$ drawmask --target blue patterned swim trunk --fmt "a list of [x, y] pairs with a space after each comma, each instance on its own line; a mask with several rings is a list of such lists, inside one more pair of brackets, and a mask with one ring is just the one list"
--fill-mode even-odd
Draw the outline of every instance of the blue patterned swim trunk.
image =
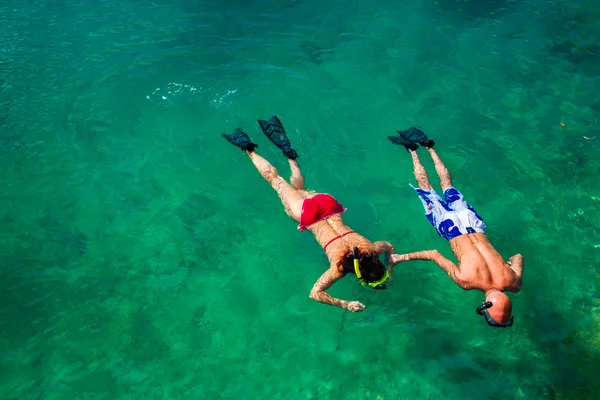
[[443, 193], [444, 200], [433, 189], [428, 191], [410, 185], [415, 189], [425, 208], [425, 214], [428, 220], [437, 231], [439, 235], [449, 241], [454, 238], [464, 234], [480, 232], [481, 233], [485, 232], [486, 226], [483, 220], [477, 213], [474, 208], [465, 201], [463, 195], [454, 187], [447, 188]]

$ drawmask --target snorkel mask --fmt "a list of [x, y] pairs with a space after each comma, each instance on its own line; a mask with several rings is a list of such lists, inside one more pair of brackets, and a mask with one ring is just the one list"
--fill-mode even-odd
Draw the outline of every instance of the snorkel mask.
[[489, 326], [501, 328], [510, 327], [513, 325], [514, 319], [512, 315], [508, 322], [504, 324], [497, 322], [491, 318], [487, 310], [488, 309], [493, 306], [493, 302], [487, 301], [482, 304], [476, 308], [476, 313], [483, 316]]
[[353, 247], [353, 252], [354, 268], [356, 276], [364, 287], [370, 287], [376, 290], [383, 290], [388, 288], [384, 283], [386, 282], [389, 277], [387, 270], [384, 275], [381, 279], [376, 281], [370, 282], [365, 281], [362, 277], [359, 266], [360, 266], [359, 259], [359, 252], [357, 247]]

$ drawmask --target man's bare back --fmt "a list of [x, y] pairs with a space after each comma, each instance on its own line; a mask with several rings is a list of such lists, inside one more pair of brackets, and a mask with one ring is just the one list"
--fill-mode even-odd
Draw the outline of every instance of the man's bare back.
[[459, 287], [466, 290], [478, 290], [485, 293], [492, 290], [516, 292], [520, 290], [522, 281], [523, 259], [520, 254], [513, 255], [506, 263], [493, 247], [484, 234], [480, 233], [466, 234], [451, 240], [450, 245], [459, 263], [458, 267], [436, 250], [430, 250], [411, 253], [401, 255], [397, 254], [392, 255], [389, 268], [401, 262], [413, 260], [428, 260], [433, 261], [440, 266]]
[[[399, 137], [390, 137], [390, 141], [404, 146], [412, 155], [414, 171], [419, 187], [414, 188], [422, 201], [428, 221], [437, 229], [439, 235], [449, 241], [450, 246], [458, 261], [458, 266], [435, 250], [422, 251], [400, 255], [395, 254], [391, 257], [387, 272], [391, 275], [392, 267], [404, 261], [417, 260], [430, 260], [439, 265], [458, 286], [466, 290], [478, 290], [485, 293], [486, 301], [476, 309], [479, 315], [483, 315], [489, 325], [499, 327], [512, 326], [512, 305], [510, 299], [504, 292], [517, 292], [521, 289], [523, 268], [523, 257], [519, 254], [514, 255], [506, 262], [489, 241], [485, 233], [486, 225], [472, 206], [465, 201], [463, 195], [453, 187], [450, 174], [433, 148], [434, 142], [428, 139], [422, 131], [412, 128], [406, 131], [398, 132]], [[417, 143], [424, 145], [431, 155], [444, 193], [443, 199], [433, 189], [429, 181], [428, 176], [416, 153]]]

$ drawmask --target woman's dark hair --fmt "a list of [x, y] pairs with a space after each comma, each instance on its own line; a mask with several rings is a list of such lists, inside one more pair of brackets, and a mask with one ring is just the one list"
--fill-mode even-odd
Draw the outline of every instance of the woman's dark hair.
[[[379, 259], [378, 255], [373, 252], [365, 254], [360, 252], [359, 256], [359, 267], [362, 277], [362, 279], [368, 282], [373, 282], [381, 279], [385, 275], [386, 267]], [[355, 274], [353, 253], [350, 250], [343, 258], [338, 265], [343, 270], [340, 272]]]

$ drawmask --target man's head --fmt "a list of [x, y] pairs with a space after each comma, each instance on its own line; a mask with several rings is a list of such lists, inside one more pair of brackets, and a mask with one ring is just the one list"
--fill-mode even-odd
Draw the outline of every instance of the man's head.
[[512, 326], [513, 321], [512, 312], [512, 304], [510, 298], [503, 292], [494, 289], [486, 292], [486, 299], [484, 303], [477, 308], [477, 314], [484, 316], [488, 325], [496, 327], [505, 327]]

